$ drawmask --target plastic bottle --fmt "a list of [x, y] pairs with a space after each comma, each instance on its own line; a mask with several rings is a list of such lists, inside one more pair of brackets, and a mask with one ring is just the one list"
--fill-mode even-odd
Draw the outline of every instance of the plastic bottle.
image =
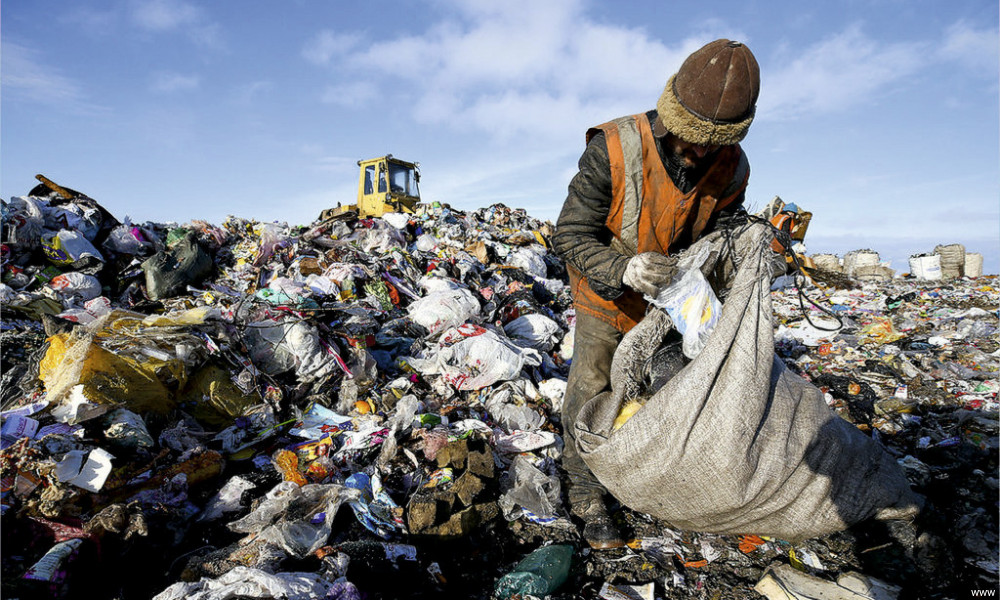
[[506, 600], [516, 594], [543, 597], [552, 593], [567, 580], [574, 548], [569, 545], [550, 545], [535, 550], [516, 565], [513, 571], [503, 576], [496, 585], [495, 595], [502, 600]]

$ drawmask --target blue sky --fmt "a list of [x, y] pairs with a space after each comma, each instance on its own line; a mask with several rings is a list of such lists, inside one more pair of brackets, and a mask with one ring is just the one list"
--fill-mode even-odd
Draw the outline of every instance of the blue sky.
[[326, 207], [355, 201], [358, 159], [388, 154], [421, 163], [423, 199], [471, 209], [500, 202], [555, 222], [589, 126], [654, 107], [665, 82], [688, 54], [710, 40], [724, 37], [746, 42], [761, 64], [762, 84], [756, 119], [744, 144], [752, 169], [747, 205], [760, 209], [776, 195], [815, 213], [805, 242], [810, 253], [873, 249], [902, 271], [909, 255], [955, 242], [984, 254], [986, 272], [1000, 273], [1000, 9], [996, 0], [846, 0], [842, 1], [600, 2], [593, 0], [438, 0], [362, 3], [327, 0], [104, 0], [10, 0], [3, 5], [0, 57], [0, 195], [7, 198], [28, 193], [38, 172], [94, 198], [119, 218], [146, 221], [222, 220], [229, 215], [307, 225]]

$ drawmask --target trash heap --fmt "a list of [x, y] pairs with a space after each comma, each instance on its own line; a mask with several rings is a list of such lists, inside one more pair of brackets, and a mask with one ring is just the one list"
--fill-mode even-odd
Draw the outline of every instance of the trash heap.
[[894, 597], [947, 598], [963, 590], [997, 586], [997, 282], [995, 277], [935, 282], [898, 279], [880, 286], [844, 277], [848, 285], [803, 290], [828, 309], [802, 309], [794, 286], [774, 290], [779, 358], [823, 389], [842, 416], [887, 446], [931, 504], [913, 536], [861, 527], [794, 545], [780, 539], [688, 533], [621, 506], [611, 506], [617, 523], [632, 541], [625, 549], [591, 552], [566, 511], [560, 410], [573, 349], [574, 312], [564, 267], [548, 248], [551, 225], [499, 204], [467, 213], [436, 204], [372, 219], [328, 219], [297, 227], [230, 217], [222, 225], [121, 222], [82, 193], [41, 187], [3, 204], [2, 365], [2, 585], [4, 597], [171, 598], [489, 598], [531, 593], [561, 598], [774, 598], [767, 589], [877, 589]]

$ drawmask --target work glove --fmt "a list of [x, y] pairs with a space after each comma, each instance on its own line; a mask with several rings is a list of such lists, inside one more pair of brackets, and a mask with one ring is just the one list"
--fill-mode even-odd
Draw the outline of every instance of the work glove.
[[656, 297], [661, 289], [669, 285], [677, 271], [677, 262], [675, 258], [656, 252], [644, 252], [628, 260], [623, 278], [623, 283], [633, 289], [647, 296]]

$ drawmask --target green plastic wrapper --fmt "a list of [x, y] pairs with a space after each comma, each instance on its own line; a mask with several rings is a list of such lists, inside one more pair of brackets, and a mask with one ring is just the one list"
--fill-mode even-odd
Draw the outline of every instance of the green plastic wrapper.
[[513, 571], [503, 576], [496, 585], [495, 595], [502, 600], [506, 600], [516, 594], [543, 597], [549, 595], [561, 586], [567, 579], [574, 549], [569, 545], [550, 545], [535, 550], [516, 565]]

